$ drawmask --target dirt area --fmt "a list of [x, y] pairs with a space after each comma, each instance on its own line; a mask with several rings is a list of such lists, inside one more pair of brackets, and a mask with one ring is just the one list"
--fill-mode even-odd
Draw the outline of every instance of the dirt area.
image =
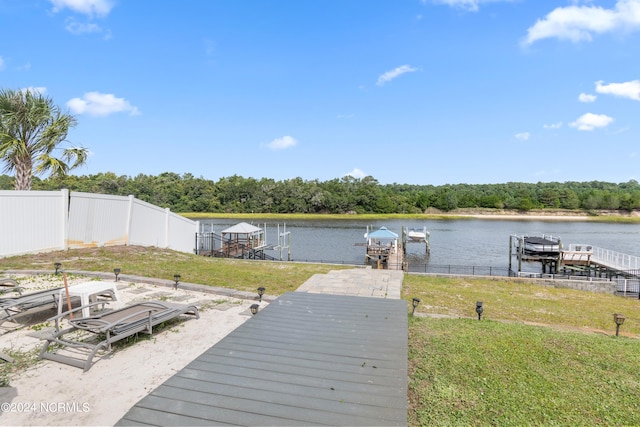
[[494, 217], [502, 219], [506, 217], [511, 218], [540, 218], [551, 219], [553, 218], [565, 220], [576, 219], [584, 219], [596, 217], [607, 217], [605, 216], [628, 218], [636, 218], [640, 217], [640, 210], [636, 210], [631, 212], [616, 210], [602, 210], [589, 212], [585, 211], [566, 210], [558, 209], [533, 209], [528, 211], [524, 211], [501, 209], [477, 208], [463, 208], [445, 212], [434, 208], [428, 208], [424, 213], [430, 215], [441, 215], [468, 216], [482, 218], [489, 218]]

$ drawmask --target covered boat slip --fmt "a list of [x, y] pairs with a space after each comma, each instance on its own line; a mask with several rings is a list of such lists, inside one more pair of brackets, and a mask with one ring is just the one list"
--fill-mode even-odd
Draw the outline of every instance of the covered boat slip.
[[284, 294], [177, 373], [129, 410], [117, 425], [376, 425], [407, 425], [407, 308], [405, 300], [397, 300], [294, 292]]

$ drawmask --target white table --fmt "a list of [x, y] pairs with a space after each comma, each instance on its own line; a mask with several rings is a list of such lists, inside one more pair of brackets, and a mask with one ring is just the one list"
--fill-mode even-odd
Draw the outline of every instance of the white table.
[[[110, 292], [113, 294], [113, 300], [120, 303], [120, 299], [115, 282], [95, 281], [91, 281], [67, 287], [68, 291], [69, 297], [77, 296], [81, 298], [81, 303], [83, 306], [87, 305], [98, 295]], [[62, 311], [63, 304], [66, 308], [67, 301], [66, 298], [67, 292], [63, 287], [59, 292], [58, 307], [58, 313], [59, 315]], [[90, 316], [90, 307], [82, 308], [82, 316], [86, 317]]]

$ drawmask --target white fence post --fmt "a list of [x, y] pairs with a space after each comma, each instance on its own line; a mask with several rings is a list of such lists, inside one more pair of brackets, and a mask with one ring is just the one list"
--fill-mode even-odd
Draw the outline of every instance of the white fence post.
[[128, 212], [126, 228], [125, 233], [126, 231], [126, 245], [128, 246], [130, 245], [131, 237], [131, 231], [133, 212], [133, 208], [135, 199], [133, 195], [128, 195], [129, 199]]
[[164, 243], [163, 248], [168, 248], [169, 246], [170, 226], [170, 216], [171, 212], [169, 208], [165, 208], [165, 220], [164, 239]]
[[62, 250], [67, 250], [69, 246], [68, 244], [69, 232], [69, 189], [61, 189], [61, 204], [62, 214], [60, 215], [60, 219], [62, 222], [61, 227], [61, 246]]

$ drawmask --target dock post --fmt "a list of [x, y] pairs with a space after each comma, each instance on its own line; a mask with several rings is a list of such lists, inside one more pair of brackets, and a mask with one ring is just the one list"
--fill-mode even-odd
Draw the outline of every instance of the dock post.
[[512, 270], [512, 253], [513, 239], [513, 235], [510, 235], [509, 238], [509, 274]]

